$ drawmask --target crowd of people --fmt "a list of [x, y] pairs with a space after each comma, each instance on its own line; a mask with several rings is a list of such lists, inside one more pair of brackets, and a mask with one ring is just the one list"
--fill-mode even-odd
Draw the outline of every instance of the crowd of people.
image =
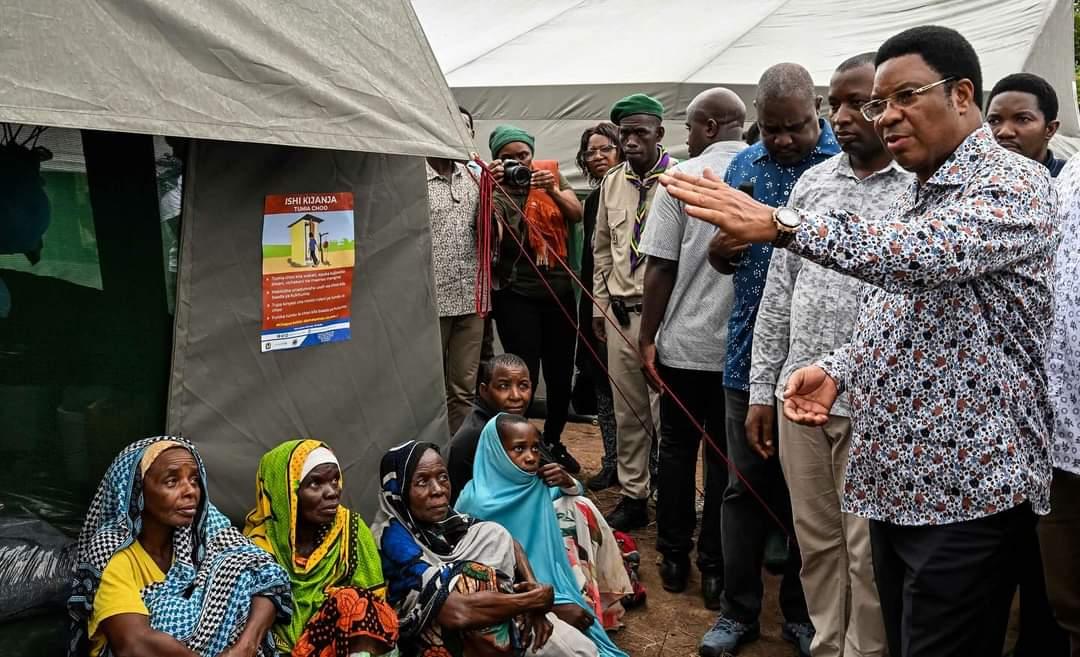
[[[555, 162], [536, 159], [536, 139], [518, 127], [501, 125], [490, 134], [490, 164], [428, 160], [435, 290], [442, 336], [449, 447], [408, 440], [382, 458], [380, 512], [371, 525], [341, 504], [341, 470], [330, 446], [314, 439], [285, 442], [261, 458], [254, 508], [240, 533], [207, 500], [205, 468], [194, 446], [181, 438], [147, 438], [121, 452], [101, 483], [80, 538], [72, 613], [77, 644], [97, 655], [414, 655], [444, 657], [531, 654], [625, 656], [609, 637], [643, 598], [632, 531], [646, 525], [654, 498], [661, 585], [673, 594], [686, 591], [695, 553], [704, 606], [719, 613], [698, 648], [702, 657], [722, 657], [760, 636], [764, 566], [781, 576], [782, 634], [802, 657], [1000, 657], [1015, 591], [1021, 592], [1017, 657], [1080, 655], [1080, 178], [1080, 159], [1060, 160], [1047, 147], [1058, 126], [1058, 99], [1049, 83], [1029, 73], [1006, 76], [984, 98], [979, 57], [965, 38], [950, 28], [912, 28], [838, 64], [823, 102], [802, 65], [777, 63], [762, 74], [754, 101], [756, 134], [744, 134], [747, 110], [739, 95], [720, 87], [701, 92], [686, 108], [689, 160], [678, 162], [664, 148], [663, 105], [638, 93], [615, 103], [608, 121], [584, 131], [576, 160], [593, 189], [581, 203]], [[595, 407], [604, 449], [601, 469], [585, 482], [561, 438], [575, 391], [574, 373]], [[492, 261], [491, 318], [477, 312], [477, 271]], [[499, 182], [491, 217], [479, 216], [484, 168]], [[541, 374], [546, 388], [543, 431], [526, 421]], [[605, 518], [586, 494], [614, 486], [621, 500]], [[697, 454], [704, 459], [704, 506], [697, 509]], [[491, 253], [478, 253], [479, 232], [496, 234]], [[494, 354], [494, 330], [507, 353]]]

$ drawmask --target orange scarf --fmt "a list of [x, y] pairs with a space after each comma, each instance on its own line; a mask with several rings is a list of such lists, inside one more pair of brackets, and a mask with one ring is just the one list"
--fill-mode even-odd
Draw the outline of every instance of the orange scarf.
[[[567, 255], [567, 231], [564, 216], [556, 203], [546, 191], [533, 187], [527, 196], [523, 211], [527, 228], [527, 236], [529, 244], [535, 255], [537, 265], [551, 267], [555, 259], [548, 254], [553, 253], [564, 260]], [[554, 173], [557, 187], [559, 178], [558, 161], [533, 161], [533, 170], [545, 170]]]

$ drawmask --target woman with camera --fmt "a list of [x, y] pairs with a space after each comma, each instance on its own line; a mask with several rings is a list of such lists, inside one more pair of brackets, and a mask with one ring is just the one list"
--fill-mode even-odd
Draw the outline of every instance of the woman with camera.
[[501, 188], [495, 192], [494, 207], [505, 226], [494, 274], [494, 317], [504, 350], [518, 355], [526, 361], [532, 381], [536, 382], [541, 372], [546, 386], [546, 418], [543, 435], [553, 457], [572, 474], [580, 472], [580, 466], [560, 440], [566, 423], [570, 398], [576, 335], [575, 324], [563, 313], [564, 308], [573, 318], [576, 306], [572, 280], [562, 263], [567, 263], [569, 226], [582, 220], [582, 207], [565, 177], [559, 172], [557, 162], [534, 160], [535, 140], [528, 132], [512, 126], [500, 125], [491, 133], [489, 143], [497, 175], [501, 164]]

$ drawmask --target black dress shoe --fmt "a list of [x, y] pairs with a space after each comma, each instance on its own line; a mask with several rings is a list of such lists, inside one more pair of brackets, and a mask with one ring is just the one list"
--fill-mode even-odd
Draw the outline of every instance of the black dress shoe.
[[597, 492], [618, 485], [618, 480], [617, 469], [614, 467], [604, 467], [598, 474], [588, 480], [586, 487], [591, 491]]
[[617, 507], [605, 518], [611, 528], [618, 531], [627, 532], [648, 526], [648, 516], [647, 503], [645, 499], [634, 499], [623, 496]]
[[674, 593], [680, 593], [686, 590], [690, 567], [688, 560], [669, 559], [665, 557], [662, 561], [660, 567], [660, 574], [664, 590]]
[[569, 474], [574, 475], [580, 473], [581, 467], [578, 461], [573, 457], [562, 443], [556, 443], [552, 444], [548, 444], [547, 448], [554, 460], [566, 470]]
[[701, 580], [701, 585], [702, 595], [705, 607], [710, 610], [718, 610], [721, 606], [721, 598], [724, 588], [724, 579], [722, 574], [712, 574], [702, 573]]

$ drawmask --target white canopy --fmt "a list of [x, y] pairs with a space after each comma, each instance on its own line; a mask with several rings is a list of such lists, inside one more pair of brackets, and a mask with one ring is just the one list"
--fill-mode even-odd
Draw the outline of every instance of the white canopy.
[[607, 118], [611, 104], [628, 93], [644, 92], [658, 97], [666, 106], [667, 147], [685, 154], [683, 119], [686, 105], [701, 89], [726, 85], [750, 101], [760, 74], [775, 62], [792, 61], [806, 66], [823, 93], [836, 66], [851, 55], [875, 50], [889, 37], [909, 27], [933, 23], [953, 27], [970, 39], [981, 58], [986, 92], [1006, 74], [1027, 70], [1051, 80], [1061, 100], [1062, 140], [1054, 147], [1069, 154], [1080, 144], [1080, 125], [1074, 93], [1072, 3], [1067, 0], [893, 0], [886, 2], [839, 0], [666, 0], [457, 0], [413, 0], [414, 6], [455, 96], [477, 118], [477, 142], [485, 155], [488, 132], [496, 123], [511, 122], [536, 134], [538, 157], [560, 159], [564, 173], [577, 173], [572, 161], [583, 129]]
[[380, 153], [431, 156], [465, 156], [468, 135], [408, 0], [291, 0], [285, 3], [254, 0], [8, 0], [0, 4], [0, 121], [18, 123]]

